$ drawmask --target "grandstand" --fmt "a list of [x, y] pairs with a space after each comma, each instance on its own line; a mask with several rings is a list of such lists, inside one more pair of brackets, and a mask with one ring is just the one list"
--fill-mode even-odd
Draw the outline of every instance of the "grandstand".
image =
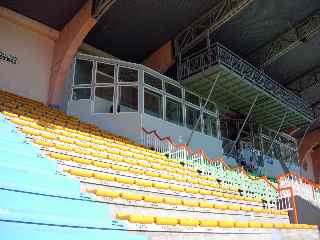
[[[4, 0], [0, 5], [0, 64], [0, 239], [217, 239], [320, 239], [320, 215], [319, 90], [316, 64], [318, 53], [314, 48], [318, 40], [320, 4], [316, 0], [300, 1], [284, 1], [280, 4], [275, 0], [264, 2], [260, 0], [212, 1], [203, 0], [186, 2], [179, 0], [166, 1], [78, 0], [42, 3]], [[261, 20], [270, 22], [271, 26], [261, 25]], [[301, 58], [301, 63], [295, 60], [296, 55]], [[280, 74], [278, 70], [287, 72], [286, 76]]]

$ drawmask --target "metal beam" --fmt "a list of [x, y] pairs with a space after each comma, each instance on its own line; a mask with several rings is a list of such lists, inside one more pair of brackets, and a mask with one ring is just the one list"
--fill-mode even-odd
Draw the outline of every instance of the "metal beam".
[[200, 41], [204, 39], [207, 35], [221, 27], [225, 23], [235, 16], [251, 3], [254, 1], [252, 0], [219, 0], [217, 4], [210, 10], [194, 22], [187, 28], [178, 34], [175, 40], [175, 52], [176, 56], [186, 51]]
[[248, 58], [253, 62], [261, 67], [264, 67], [272, 63], [282, 56], [286, 54], [291, 50], [297, 47], [312, 38], [316, 34], [320, 31], [320, 11], [318, 10], [312, 14], [286, 32], [282, 34], [278, 37], [261, 48], [256, 51]]
[[97, 20], [99, 20], [110, 8], [116, 1], [117, 0], [95, 0], [93, 1], [92, 12], [92, 17], [93, 17]]

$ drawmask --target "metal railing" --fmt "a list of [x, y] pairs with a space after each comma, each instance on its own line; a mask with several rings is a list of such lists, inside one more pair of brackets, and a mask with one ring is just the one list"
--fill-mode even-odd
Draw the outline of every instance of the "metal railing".
[[193, 75], [203, 71], [216, 64], [221, 64], [236, 73], [250, 84], [262, 90], [270, 95], [274, 98], [297, 112], [301, 113], [311, 121], [314, 117], [311, 109], [304, 100], [272, 79], [262, 71], [232, 52], [222, 45], [216, 42], [212, 47], [203, 49], [181, 60], [178, 67], [178, 79], [181, 81]]
[[315, 184], [309, 180], [292, 173], [291, 173], [284, 175], [277, 178], [279, 185], [280, 188], [284, 188], [291, 187], [293, 192], [293, 196], [298, 196], [306, 200], [316, 206], [320, 208], [320, 186]]

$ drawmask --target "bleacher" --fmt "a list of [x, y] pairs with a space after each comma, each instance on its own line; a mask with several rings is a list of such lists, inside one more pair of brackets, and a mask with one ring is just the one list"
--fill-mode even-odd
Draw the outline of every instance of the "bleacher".
[[[317, 226], [304, 224], [290, 224], [288, 212], [275, 209], [270, 199], [276, 200], [276, 195], [265, 184], [245, 178], [240, 179], [239, 173], [230, 170], [225, 178], [219, 173], [209, 175], [158, 152], [146, 148], [123, 137], [112, 134], [54, 108], [49, 107], [39, 102], [6, 92], [0, 91], [0, 142], [0, 165], [2, 170], [0, 176], [0, 217], [0, 229], [5, 239], [14, 239], [11, 234], [16, 234], [16, 238], [23, 239], [24, 234], [32, 234], [36, 239], [45, 238], [60, 228], [70, 229], [59, 233], [59, 239], [75, 238], [80, 239], [116, 238], [123, 239], [177, 239], [197, 233], [202, 238], [208, 239], [222, 233], [235, 237], [238, 233], [251, 235], [260, 234], [262, 239], [270, 239], [275, 235], [282, 237], [304, 237], [309, 240], [318, 236]], [[167, 234], [158, 236], [160, 231]], [[13, 231], [16, 226], [20, 231]]]

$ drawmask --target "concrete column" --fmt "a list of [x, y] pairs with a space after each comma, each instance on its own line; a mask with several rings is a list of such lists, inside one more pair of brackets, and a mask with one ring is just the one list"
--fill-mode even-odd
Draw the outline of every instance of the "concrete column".
[[175, 59], [173, 53], [172, 45], [172, 41], [171, 40], [165, 44], [159, 49], [152, 54], [145, 60], [143, 62], [144, 65], [149, 67], [161, 73], [165, 72], [175, 63]]
[[88, 0], [79, 11], [65, 26], [61, 32], [57, 41], [55, 45], [53, 57], [52, 64], [48, 97], [48, 104], [57, 104], [61, 103], [63, 95], [64, 82], [66, 78], [69, 68], [73, 61], [75, 55], [78, 49], [89, 32], [95, 25], [97, 21], [91, 16], [92, 4], [92, 0]]

